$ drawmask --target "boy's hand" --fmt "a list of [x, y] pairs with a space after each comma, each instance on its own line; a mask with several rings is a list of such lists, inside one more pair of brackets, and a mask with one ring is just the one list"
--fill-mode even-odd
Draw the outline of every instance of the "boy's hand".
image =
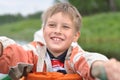
[[111, 60], [106, 63], [105, 62], [105, 67], [107, 78], [108, 76], [108, 80], [120, 80], [120, 62], [118, 60], [114, 59], [109, 59]]
[[10, 68], [10, 70], [8, 74], [12, 80], [18, 80], [22, 77], [25, 76], [32, 71], [33, 65], [34, 64], [21, 63], [19, 63], [19, 64], [15, 66]]
[[0, 58], [2, 56], [3, 52], [3, 46], [1, 42], [0, 43]]
[[119, 69], [120, 65], [120, 62], [115, 59], [110, 59], [109, 61], [105, 62], [97, 63], [97, 60], [95, 63], [92, 68], [91, 72], [94, 77], [97, 77], [102, 79], [103, 80], [120, 80], [120, 67]]

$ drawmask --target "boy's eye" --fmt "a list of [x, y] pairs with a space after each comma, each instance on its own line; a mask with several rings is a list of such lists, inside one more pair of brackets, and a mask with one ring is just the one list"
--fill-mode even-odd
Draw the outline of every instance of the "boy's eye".
[[67, 26], [62, 26], [66, 29], [69, 29], [71, 27]]
[[49, 23], [51, 24], [48, 24], [49, 27], [55, 27], [55, 24]]

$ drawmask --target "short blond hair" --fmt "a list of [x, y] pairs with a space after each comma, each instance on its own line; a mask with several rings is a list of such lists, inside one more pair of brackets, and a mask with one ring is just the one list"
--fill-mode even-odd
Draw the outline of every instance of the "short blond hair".
[[52, 6], [49, 8], [48, 9], [48, 10], [43, 13], [42, 17], [43, 27], [45, 25], [48, 18], [59, 12], [61, 12], [66, 15], [69, 15], [71, 19], [72, 21], [73, 19], [73, 22], [76, 28], [76, 31], [80, 31], [81, 25], [82, 23], [81, 18], [82, 18], [79, 12], [74, 6], [69, 3], [56, 3], [56, 4]]

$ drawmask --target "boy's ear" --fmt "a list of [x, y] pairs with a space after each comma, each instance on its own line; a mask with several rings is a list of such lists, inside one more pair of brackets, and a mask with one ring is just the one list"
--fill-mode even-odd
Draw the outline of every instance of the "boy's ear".
[[77, 42], [80, 36], [80, 32], [76, 32], [74, 38], [74, 42]]

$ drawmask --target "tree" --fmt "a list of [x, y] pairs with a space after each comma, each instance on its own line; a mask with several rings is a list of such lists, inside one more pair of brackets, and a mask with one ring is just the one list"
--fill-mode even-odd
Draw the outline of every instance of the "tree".
[[108, 3], [111, 11], [116, 11], [116, 7], [115, 0], [108, 0]]
[[41, 15], [42, 15], [42, 11], [40, 12], [36, 12], [35, 14], [31, 14], [27, 16], [28, 20], [29, 18], [40, 19]]
[[116, 11], [120, 10], [120, 0], [69, 0], [70, 3], [77, 7], [77, 8], [80, 12], [82, 15], [87, 15], [101, 12], [115, 11]]
[[25, 18], [20, 14], [13, 15], [11, 14], [7, 14], [5, 15], [1, 15], [0, 18], [0, 25], [7, 23], [10, 23], [22, 20]]

